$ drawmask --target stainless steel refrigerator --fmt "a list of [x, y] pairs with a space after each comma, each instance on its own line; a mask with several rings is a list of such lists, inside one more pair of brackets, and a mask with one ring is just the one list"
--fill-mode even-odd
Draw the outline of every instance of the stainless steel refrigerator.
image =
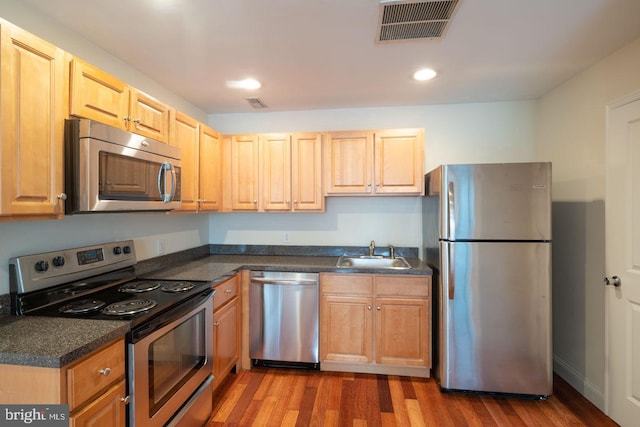
[[551, 163], [545, 162], [465, 165], [442, 165], [424, 176], [426, 192], [423, 207], [424, 257], [434, 270], [434, 363], [434, 374], [442, 390], [513, 394], [544, 398], [552, 393], [551, 260]]

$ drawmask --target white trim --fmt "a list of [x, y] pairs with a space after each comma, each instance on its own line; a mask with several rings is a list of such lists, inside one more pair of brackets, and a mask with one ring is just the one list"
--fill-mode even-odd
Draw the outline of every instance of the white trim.
[[553, 358], [554, 364], [554, 371], [588, 400], [601, 410], [604, 412], [605, 399], [604, 398], [604, 390], [600, 389], [594, 384], [588, 380], [580, 373], [555, 354]]

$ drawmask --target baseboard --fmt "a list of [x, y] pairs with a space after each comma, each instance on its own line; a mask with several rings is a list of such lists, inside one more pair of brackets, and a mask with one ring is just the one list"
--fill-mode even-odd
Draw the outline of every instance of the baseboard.
[[567, 363], [555, 354], [553, 358], [554, 366], [554, 371], [563, 379], [603, 412], [605, 405], [604, 390], [600, 389], [588, 380], [579, 372], [574, 369]]

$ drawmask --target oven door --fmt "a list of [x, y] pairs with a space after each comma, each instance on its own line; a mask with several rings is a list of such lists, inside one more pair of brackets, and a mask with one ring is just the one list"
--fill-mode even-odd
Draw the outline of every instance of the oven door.
[[128, 376], [129, 395], [133, 398], [129, 409], [129, 424], [136, 427], [155, 426], [163, 426], [169, 422], [178, 423], [176, 415], [188, 419], [203, 417], [202, 424], [206, 422], [212, 410], [212, 393], [210, 384], [213, 364], [213, 291], [209, 290], [181, 304], [148, 323], [136, 328], [132, 331], [128, 345]]

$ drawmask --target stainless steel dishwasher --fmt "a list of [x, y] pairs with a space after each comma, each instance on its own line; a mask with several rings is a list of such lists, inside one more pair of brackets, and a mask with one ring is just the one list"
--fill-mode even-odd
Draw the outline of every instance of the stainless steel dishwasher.
[[249, 353], [253, 366], [274, 366], [319, 369], [318, 352], [319, 292], [318, 290], [318, 273], [254, 271], [251, 275], [249, 291]]

